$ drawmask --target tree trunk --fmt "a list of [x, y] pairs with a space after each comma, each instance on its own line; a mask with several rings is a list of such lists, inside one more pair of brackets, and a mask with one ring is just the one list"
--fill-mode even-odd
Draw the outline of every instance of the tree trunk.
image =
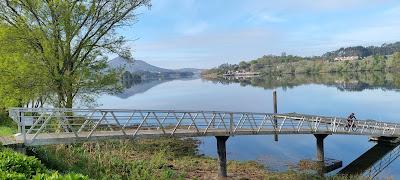
[[73, 100], [74, 98], [71, 92], [68, 92], [66, 96], [66, 99], [65, 108], [72, 108], [73, 106]]

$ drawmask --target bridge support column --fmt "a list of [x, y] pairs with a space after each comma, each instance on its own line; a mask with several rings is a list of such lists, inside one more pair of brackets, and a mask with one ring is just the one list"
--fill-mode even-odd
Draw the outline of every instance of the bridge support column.
[[314, 134], [314, 135], [316, 138], [317, 151], [316, 154], [317, 161], [324, 162], [325, 159], [324, 154], [324, 139], [329, 135], [327, 134]]
[[226, 142], [229, 137], [230, 136], [215, 136], [217, 140], [217, 151], [218, 155], [219, 169], [218, 176], [223, 178], [227, 177], [227, 166], [226, 149]]

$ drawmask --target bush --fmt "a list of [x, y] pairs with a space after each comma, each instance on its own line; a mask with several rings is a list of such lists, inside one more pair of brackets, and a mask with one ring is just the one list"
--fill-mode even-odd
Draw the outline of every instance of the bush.
[[0, 170], [0, 179], [3, 180], [23, 180], [27, 179], [24, 174], [12, 172], [5, 172]]
[[11, 135], [17, 132], [17, 127], [16, 123], [13, 122], [11, 118], [9, 118], [5, 112], [0, 109], [0, 136], [6, 136]]
[[32, 180], [87, 180], [90, 179], [86, 176], [79, 174], [71, 173], [63, 175], [62, 175], [57, 172], [53, 172], [55, 173], [47, 174], [38, 174], [33, 177]]
[[0, 180], [23, 180], [27, 179], [42, 180], [85, 180], [89, 179], [88, 177], [80, 174], [70, 173], [62, 175], [57, 172], [52, 172], [46, 169], [41, 163], [41, 161], [34, 157], [21, 154], [5, 148], [0, 148]]
[[14, 173], [18, 173], [22, 174], [28, 178], [29, 178], [38, 173], [44, 172], [45, 169], [37, 158], [33, 157], [26, 156], [22, 154], [14, 152], [14, 151], [6, 149], [5, 149], [0, 152], [0, 171]]

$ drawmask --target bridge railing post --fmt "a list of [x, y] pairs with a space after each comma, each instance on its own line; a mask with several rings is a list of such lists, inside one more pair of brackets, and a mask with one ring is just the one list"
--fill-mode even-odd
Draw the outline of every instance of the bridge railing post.
[[22, 112], [20, 111], [18, 111], [17, 115], [18, 113], [18, 132], [22, 134]]
[[20, 109], [18, 112], [19, 119], [18, 128], [18, 132], [22, 135], [23, 139], [24, 144], [26, 141], [26, 129], [25, 124], [24, 111], [23, 113]]

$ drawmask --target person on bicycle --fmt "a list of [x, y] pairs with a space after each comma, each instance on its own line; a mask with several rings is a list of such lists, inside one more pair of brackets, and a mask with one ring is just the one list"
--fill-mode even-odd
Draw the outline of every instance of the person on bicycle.
[[355, 114], [353, 113], [352, 113], [348, 116], [347, 120], [348, 122], [347, 126], [349, 126], [349, 127], [353, 124], [353, 120], [356, 120]]

